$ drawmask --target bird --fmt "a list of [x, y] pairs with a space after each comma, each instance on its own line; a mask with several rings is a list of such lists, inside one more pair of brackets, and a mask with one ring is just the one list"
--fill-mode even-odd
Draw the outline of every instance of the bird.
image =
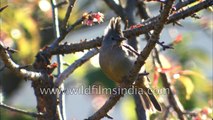
[[[122, 78], [129, 73], [130, 69], [132, 69], [139, 53], [133, 48], [130, 46], [122, 42], [128, 38], [125, 38], [121, 29], [121, 18], [119, 17], [114, 18], [113, 16], [110, 21], [104, 32], [104, 36], [100, 49], [99, 58], [99, 62], [101, 69], [107, 77], [113, 81], [117, 84], [119, 84], [122, 82]], [[144, 82], [141, 83], [143, 84], [139, 84], [141, 88], [145, 91], [144, 94], [140, 94], [140, 97], [143, 105], [145, 109], [150, 109], [154, 106], [156, 110], [161, 111], [161, 107], [151, 90], [146, 86]]]

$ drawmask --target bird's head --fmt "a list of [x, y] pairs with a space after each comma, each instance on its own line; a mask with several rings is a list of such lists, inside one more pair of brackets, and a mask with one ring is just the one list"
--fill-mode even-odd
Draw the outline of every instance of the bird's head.
[[113, 44], [111, 45], [119, 44], [125, 39], [126, 39], [123, 34], [123, 33], [121, 29], [121, 18], [119, 17], [114, 18], [114, 17], [110, 20], [109, 24], [105, 30], [104, 34], [104, 38], [103, 43], [106, 44]]

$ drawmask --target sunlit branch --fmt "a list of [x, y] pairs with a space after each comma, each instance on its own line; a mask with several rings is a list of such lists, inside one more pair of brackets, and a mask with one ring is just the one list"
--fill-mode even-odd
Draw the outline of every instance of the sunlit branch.
[[0, 57], [3, 62], [8, 69], [9, 69], [16, 74], [23, 78], [27, 80], [31, 80], [33, 81], [41, 79], [44, 79], [44, 77], [41, 73], [37, 72], [29, 71], [25, 69], [21, 68], [20, 70], [20, 65], [17, 64], [12, 60], [7, 51], [1, 43], [0, 45]]
[[17, 108], [9, 106], [3, 103], [0, 103], [0, 108], [9, 110], [15, 112], [20, 113], [26, 115], [28, 115], [34, 117], [42, 117], [45, 116], [41, 113], [37, 113], [31, 112]]

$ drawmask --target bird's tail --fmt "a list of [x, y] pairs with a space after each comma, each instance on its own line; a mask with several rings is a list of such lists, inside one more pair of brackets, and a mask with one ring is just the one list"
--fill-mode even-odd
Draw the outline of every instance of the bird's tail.
[[156, 110], [161, 111], [161, 107], [159, 103], [153, 93], [152, 90], [144, 85], [145, 83], [141, 81], [137, 80], [135, 84], [137, 88], [142, 88], [143, 92], [141, 92], [140, 97], [141, 95], [141, 100], [143, 104], [144, 108], [149, 109], [153, 108], [151, 107], [153, 106]]
[[161, 107], [159, 103], [156, 98], [152, 92], [149, 88], [145, 88], [145, 90], [143, 87], [144, 92], [141, 94], [140, 95], [141, 101], [143, 105], [144, 108], [147, 109], [152, 109], [154, 107], [156, 110], [161, 111]]

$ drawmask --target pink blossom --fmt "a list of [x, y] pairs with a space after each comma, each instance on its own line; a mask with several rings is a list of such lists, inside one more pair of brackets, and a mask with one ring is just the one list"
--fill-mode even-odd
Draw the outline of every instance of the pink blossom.
[[93, 19], [93, 22], [99, 22], [97, 23], [103, 22], [104, 14], [103, 14], [99, 12], [97, 13], [92, 13], [91, 15]]
[[95, 22], [96, 24], [96, 22], [100, 24], [102, 21], [103, 23], [104, 14], [103, 14], [99, 12], [97, 13], [84, 13], [83, 15], [84, 21], [81, 23], [89, 26], [92, 26]]

